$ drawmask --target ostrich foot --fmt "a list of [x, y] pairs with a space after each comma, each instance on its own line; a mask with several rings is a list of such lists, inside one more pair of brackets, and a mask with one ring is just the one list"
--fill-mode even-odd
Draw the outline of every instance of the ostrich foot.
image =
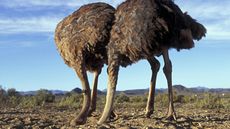
[[86, 117], [81, 117], [83, 116], [79, 117], [81, 116], [77, 117], [72, 120], [71, 119], [70, 125], [73, 126], [81, 125], [86, 123]]
[[153, 114], [153, 110], [150, 110], [146, 112], [145, 115], [147, 118], [151, 118], [149, 117]]
[[107, 123], [108, 122], [116, 121], [118, 119], [118, 115], [112, 110], [110, 115], [108, 119], [109, 120], [107, 120], [103, 122], [97, 122], [97, 125], [102, 125], [103, 123], [103, 125]]
[[110, 114], [109, 120], [112, 121], [116, 120], [118, 117], [118, 115], [113, 111], [111, 111], [111, 116]]
[[173, 113], [168, 113], [167, 117], [166, 118], [166, 119], [171, 121], [175, 120], [176, 121], [177, 120], [175, 112], [171, 112]]
[[92, 113], [96, 111], [95, 107], [94, 109], [92, 108], [91, 107], [88, 113], [88, 116], [92, 116]]

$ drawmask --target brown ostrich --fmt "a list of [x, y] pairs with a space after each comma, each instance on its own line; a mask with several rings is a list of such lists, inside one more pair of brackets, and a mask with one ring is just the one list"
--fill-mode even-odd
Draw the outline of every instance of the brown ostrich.
[[[81, 124], [85, 123], [89, 110], [94, 111], [96, 106], [97, 86], [98, 81], [98, 77], [104, 64], [107, 63], [107, 56], [106, 47], [104, 47], [108, 44], [110, 37], [110, 32], [114, 19], [115, 9], [111, 6], [107, 4], [103, 3], [95, 3], [91, 4], [85, 5], [64, 19], [57, 25], [55, 33], [55, 40], [58, 50], [64, 61], [69, 67], [73, 68], [80, 79], [82, 84], [82, 90], [84, 99], [82, 108], [80, 112], [71, 122], [72, 125]], [[90, 95], [90, 88], [88, 80], [86, 71], [94, 72], [94, 79], [93, 86], [92, 95]]]
[[188, 28], [192, 26], [186, 22], [185, 14], [180, 10], [178, 6], [174, 4], [173, 0], [128, 0], [119, 5], [115, 14], [115, 22], [112, 28], [111, 33], [110, 41], [107, 47], [108, 55], [108, 73], [109, 79], [107, 92], [106, 103], [103, 114], [98, 122], [98, 124], [104, 123], [110, 115], [112, 109], [118, 76], [119, 66], [125, 67], [142, 59], [147, 59], [151, 66], [152, 70], [152, 75], [150, 91], [149, 98], [147, 106], [147, 113], [151, 114], [152, 106], [154, 101], [154, 97], [155, 84], [157, 72], [159, 68], [159, 63], [154, 57], [155, 55], [162, 54], [164, 58], [165, 65], [163, 70], [167, 79], [168, 84], [169, 100], [169, 106], [167, 116], [169, 118], [175, 118], [175, 113], [173, 105], [172, 82], [172, 75], [171, 77], [172, 67], [171, 62], [169, 58], [168, 53], [169, 48], [176, 48], [177, 50], [184, 49], [191, 49], [194, 45], [193, 38], [196, 39], [196, 37], [191, 32], [196, 30]]
[[[160, 65], [159, 61], [155, 58], [153, 58], [154, 63], [149, 61], [150, 65], [151, 63], [152, 73], [152, 78], [150, 86], [148, 100], [146, 108], [146, 117], [150, 117], [151, 114], [153, 114], [154, 108], [154, 103], [155, 89], [157, 73], [158, 73]], [[185, 20], [188, 26], [191, 31], [192, 37], [193, 39], [198, 41], [203, 37], [205, 37], [206, 32], [206, 28], [201, 24], [194, 19], [189, 15], [188, 16], [187, 12], [185, 13], [184, 14]], [[172, 64], [169, 58], [168, 51], [165, 50], [161, 55], [163, 55], [164, 60], [165, 64], [165, 67], [168, 64], [170, 68], [169, 68], [172, 72]], [[173, 119], [177, 119], [176, 118], [174, 113]], [[169, 112], [171, 108], [169, 107], [168, 108]], [[171, 83], [169, 80], [168, 83]], [[172, 84], [168, 85], [171, 86], [171, 85]], [[171, 95], [170, 95], [171, 97], [173, 96]], [[185, 43], [187, 43], [186, 41]], [[169, 76], [171, 76], [170, 74]], [[173, 102], [172, 100], [171, 102]], [[170, 106], [170, 104], [168, 105]], [[166, 72], [165, 73], [166, 75]], [[171, 75], [171, 72], [170, 73]], [[167, 75], [166, 76], [167, 78]]]

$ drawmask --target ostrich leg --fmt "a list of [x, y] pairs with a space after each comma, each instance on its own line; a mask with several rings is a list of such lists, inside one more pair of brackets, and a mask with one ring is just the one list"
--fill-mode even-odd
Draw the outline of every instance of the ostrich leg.
[[165, 75], [167, 80], [168, 86], [168, 94], [169, 102], [167, 115], [167, 119], [172, 120], [172, 119], [176, 120], [176, 115], [174, 109], [173, 102], [173, 98], [172, 83], [172, 64], [169, 58], [168, 51], [167, 47], [166, 49], [165, 47], [163, 50], [163, 56], [165, 65], [163, 69]]
[[91, 102], [90, 106], [89, 115], [96, 110], [96, 106], [97, 96], [97, 90], [98, 82], [98, 78], [101, 72], [101, 69], [103, 68], [99, 68], [96, 72], [95, 70], [93, 84], [93, 88], [91, 92]]
[[109, 78], [107, 90], [106, 102], [103, 113], [99, 121], [98, 120], [98, 124], [102, 124], [111, 116], [111, 112], [113, 107], [114, 98], [116, 90], [117, 78], [118, 78], [119, 66], [117, 59], [114, 60], [110, 59], [109, 58], [108, 73]]
[[148, 100], [146, 108], [146, 116], [148, 119], [151, 115], [152, 113], [153, 115], [154, 107], [154, 102], [155, 92], [156, 80], [157, 74], [159, 70], [160, 64], [158, 60], [154, 57], [149, 59], [148, 60], [148, 61], [151, 67], [152, 71], [152, 77], [151, 79], [149, 93]]
[[74, 67], [75, 70], [77, 74], [81, 81], [82, 85], [83, 99], [84, 97], [82, 109], [81, 110], [79, 114], [72, 120], [70, 124], [74, 126], [80, 124], [84, 124], [86, 121], [90, 105], [90, 89], [88, 80], [86, 71], [85, 66], [85, 64], [83, 60], [79, 61], [78, 61], [77, 65], [78, 63], [79, 65]]

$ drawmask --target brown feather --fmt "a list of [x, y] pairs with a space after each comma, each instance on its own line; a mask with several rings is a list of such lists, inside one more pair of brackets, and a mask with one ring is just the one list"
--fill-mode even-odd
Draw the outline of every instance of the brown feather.
[[103, 66], [104, 63], [106, 63], [107, 59], [106, 45], [108, 44], [110, 36], [110, 32], [111, 28], [114, 18], [115, 9], [111, 6], [107, 4], [103, 3], [95, 3], [91, 4], [85, 5], [73, 13], [62, 20], [57, 26], [55, 33], [55, 41], [58, 49], [62, 57], [67, 65], [71, 67], [78, 65], [76, 61], [82, 56], [83, 56], [86, 66], [86, 70], [93, 71]]
[[108, 47], [109, 54], [116, 54], [120, 56], [121, 60], [119, 60], [122, 66], [126, 66], [136, 62], [141, 59], [146, 59], [160, 53], [162, 48], [162, 47], [175, 48], [179, 50], [182, 49], [188, 49], [193, 47], [194, 43], [192, 39], [192, 35], [183, 13], [177, 5], [171, 0], [128, 0], [119, 5], [115, 14], [115, 22], [112, 28], [111, 33], [111, 38]]

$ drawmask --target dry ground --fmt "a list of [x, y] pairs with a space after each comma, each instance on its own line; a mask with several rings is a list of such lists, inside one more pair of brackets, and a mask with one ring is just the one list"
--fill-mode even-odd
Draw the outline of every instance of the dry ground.
[[230, 129], [230, 109], [196, 109], [193, 105], [187, 104], [175, 104], [177, 115], [178, 121], [169, 121], [164, 118], [166, 112], [166, 108], [162, 107], [156, 106], [156, 110], [150, 119], [145, 118], [144, 113], [144, 106], [137, 108], [139, 106], [128, 106], [128, 104], [124, 104], [124, 106], [121, 105], [115, 109], [118, 115], [118, 119], [114, 120], [110, 123], [99, 126], [96, 123], [100, 116], [102, 108], [95, 112], [92, 116], [88, 118], [86, 125], [81, 125], [77, 127], [71, 127], [68, 122], [73, 118], [76, 111], [79, 112], [79, 109], [67, 108], [62, 108], [50, 105], [49, 106], [24, 109], [6, 108], [2, 108], [0, 111], [0, 128], [3, 129], [10, 128], [21, 129], [38, 129], [42, 128], [49, 129], [60, 129], [91, 128], [97, 128], [104, 129], [111, 128], [134, 129], [141, 129], [164, 128], [198, 128], [198, 129], [205, 128], [209, 128]]

